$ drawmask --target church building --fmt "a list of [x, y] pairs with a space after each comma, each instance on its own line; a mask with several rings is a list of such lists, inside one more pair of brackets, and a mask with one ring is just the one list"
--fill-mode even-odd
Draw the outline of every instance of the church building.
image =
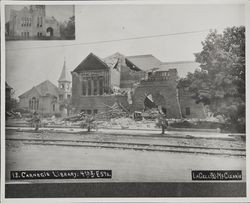
[[19, 107], [22, 108], [26, 109], [32, 112], [37, 112], [41, 115], [45, 116], [50, 115], [61, 114], [59, 115], [65, 116], [68, 114], [68, 110], [67, 106], [69, 105], [71, 98], [71, 81], [68, 73], [67, 73], [65, 61], [64, 62], [64, 63], [60, 76], [58, 80], [58, 86], [54, 85], [53, 83], [48, 80], [45, 81], [33, 87], [29, 90], [19, 96]]
[[9, 27], [9, 31], [8, 35], [11, 37], [29, 38], [32, 37], [60, 37], [60, 34], [59, 23], [53, 16], [51, 17], [46, 16], [46, 6], [44, 5], [32, 5], [28, 7], [30, 8], [25, 7], [22, 9], [18, 11], [13, 9], [11, 9], [10, 14]]

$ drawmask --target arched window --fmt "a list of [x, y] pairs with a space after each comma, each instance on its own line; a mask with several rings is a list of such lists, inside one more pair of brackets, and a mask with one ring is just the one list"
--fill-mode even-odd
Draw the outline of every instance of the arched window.
[[35, 110], [36, 108], [36, 98], [34, 96], [32, 99], [32, 109]]
[[29, 103], [29, 109], [32, 109], [32, 102], [30, 98]]
[[37, 97], [36, 103], [37, 101], [36, 108], [38, 111], [39, 107], [39, 99]]
[[34, 110], [38, 110], [39, 106], [39, 98], [32, 97], [29, 101], [29, 109]]
[[39, 17], [37, 17], [37, 27], [39, 27]]

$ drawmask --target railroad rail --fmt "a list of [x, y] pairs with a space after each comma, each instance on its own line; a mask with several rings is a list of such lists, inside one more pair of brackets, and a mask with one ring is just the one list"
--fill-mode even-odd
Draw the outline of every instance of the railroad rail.
[[7, 138], [6, 141], [19, 141], [24, 144], [33, 145], [50, 145], [59, 146], [78, 147], [99, 148], [118, 149], [129, 150], [146, 151], [165, 152], [182, 153], [203, 154], [212, 155], [235, 156], [246, 157], [246, 149], [242, 148], [229, 148], [221, 147], [223, 148], [211, 147], [196, 146], [178, 145], [154, 144], [142, 143], [120, 142], [107, 141], [85, 140], [53, 139], [49, 139], [33, 138], [35, 139], [27, 138]]

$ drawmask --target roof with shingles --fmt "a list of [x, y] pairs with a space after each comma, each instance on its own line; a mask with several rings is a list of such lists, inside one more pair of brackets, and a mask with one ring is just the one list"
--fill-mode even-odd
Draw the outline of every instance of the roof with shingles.
[[80, 72], [86, 70], [96, 70], [105, 69], [109, 69], [109, 66], [101, 59], [92, 53], [90, 53], [73, 71], [74, 72]]
[[19, 98], [29, 97], [30, 95], [30, 94], [34, 93], [35, 90], [37, 92], [39, 96], [44, 96], [49, 95], [58, 96], [59, 92], [58, 87], [53, 84], [53, 83], [48, 80], [45, 81], [34, 87], [32, 87], [32, 88], [21, 95], [20, 94]]
[[131, 63], [137, 68], [144, 71], [148, 71], [154, 68], [156, 68], [160, 66], [162, 62], [158, 59], [152, 55], [150, 54], [148, 55], [144, 55], [130, 56], [126, 56], [126, 59]]

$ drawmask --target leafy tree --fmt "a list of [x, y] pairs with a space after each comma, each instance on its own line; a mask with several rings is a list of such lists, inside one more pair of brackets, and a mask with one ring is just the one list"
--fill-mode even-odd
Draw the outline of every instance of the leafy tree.
[[238, 131], [245, 131], [245, 29], [244, 25], [239, 27], [233, 27], [225, 29], [222, 34], [218, 34], [217, 31], [211, 31], [202, 43], [203, 48], [201, 52], [195, 54], [196, 60], [200, 65], [201, 70], [198, 70], [193, 73], [189, 73], [186, 78], [180, 80], [179, 87], [184, 87], [189, 89], [192, 93], [193, 98], [198, 102], [201, 102], [209, 106], [210, 110], [216, 115], [223, 115], [227, 120], [228, 124]]
[[71, 16], [73, 17], [70, 17], [68, 21], [64, 21], [66, 22], [60, 24], [60, 33], [62, 38], [67, 39], [74, 39], [75, 37], [75, 16]]
[[15, 109], [18, 108], [18, 102], [14, 97], [15, 92], [12, 88], [10, 91], [10, 98], [7, 98], [6, 96], [6, 111], [10, 111]]

